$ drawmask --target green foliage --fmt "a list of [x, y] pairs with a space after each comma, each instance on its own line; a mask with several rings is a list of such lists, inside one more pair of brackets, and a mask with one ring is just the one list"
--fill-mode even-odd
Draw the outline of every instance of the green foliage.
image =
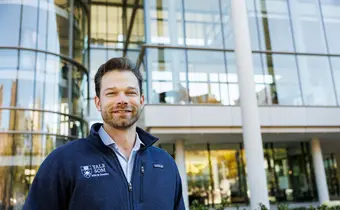
[[201, 204], [196, 200], [195, 199], [190, 207], [190, 210], [207, 210], [209, 209], [205, 206]]

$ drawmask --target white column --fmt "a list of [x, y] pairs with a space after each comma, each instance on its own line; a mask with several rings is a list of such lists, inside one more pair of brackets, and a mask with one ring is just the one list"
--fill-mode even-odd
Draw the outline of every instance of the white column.
[[319, 199], [320, 204], [325, 203], [323, 202], [329, 201], [329, 196], [327, 183], [324, 165], [321, 148], [320, 143], [318, 138], [313, 138], [311, 143], [311, 147], [313, 159], [313, 163], [315, 176], [318, 193]]
[[251, 47], [249, 32], [247, 10], [245, 0], [231, 0], [231, 14], [234, 34], [236, 58], [238, 77], [241, 109], [242, 115], [243, 133], [244, 145], [246, 156], [247, 177], [248, 179], [250, 194], [250, 199], [251, 209], [257, 209], [260, 202], [268, 208], [269, 208], [269, 201], [268, 196], [267, 181], [264, 166], [264, 159], [261, 133], [258, 110], [255, 87], [254, 80], [253, 65]]
[[175, 160], [178, 167], [179, 172], [182, 180], [182, 185], [183, 197], [186, 209], [189, 209], [189, 205], [188, 192], [187, 178], [185, 164], [185, 158], [184, 145], [184, 141], [182, 140], [176, 140], [175, 149]]

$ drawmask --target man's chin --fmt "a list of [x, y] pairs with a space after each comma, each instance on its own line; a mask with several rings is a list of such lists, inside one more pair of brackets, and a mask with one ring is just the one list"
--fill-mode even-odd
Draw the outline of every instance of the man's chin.
[[132, 127], [136, 122], [118, 122], [120, 123], [114, 122], [116, 123], [109, 123], [111, 127], [112, 127], [119, 130], [126, 130]]

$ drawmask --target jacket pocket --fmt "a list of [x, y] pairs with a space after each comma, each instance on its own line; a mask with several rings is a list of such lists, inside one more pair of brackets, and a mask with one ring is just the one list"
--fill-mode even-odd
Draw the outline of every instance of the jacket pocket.
[[144, 167], [144, 162], [142, 162], [140, 170], [140, 203], [144, 202], [143, 201], [143, 188], [144, 182], [143, 184], [145, 170]]

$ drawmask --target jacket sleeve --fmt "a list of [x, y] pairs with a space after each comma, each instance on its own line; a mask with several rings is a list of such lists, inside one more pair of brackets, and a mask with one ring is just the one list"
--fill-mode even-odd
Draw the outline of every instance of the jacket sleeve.
[[40, 167], [35, 177], [31, 186], [23, 208], [23, 210], [55, 210], [68, 209], [68, 203], [71, 195], [70, 190], [70, 185], [67, 176], [67, 172], [63, 163], [60, 152], [54, 150], [43, 162]]
[[175, 201], [175, 205], [174, 210], [185, 210], [185, 206], [183, 198], [182, 189], [183, 191], [182, 187], [182, 183], [181, 179], [177, 166], [176, 167], [176, 190]]

